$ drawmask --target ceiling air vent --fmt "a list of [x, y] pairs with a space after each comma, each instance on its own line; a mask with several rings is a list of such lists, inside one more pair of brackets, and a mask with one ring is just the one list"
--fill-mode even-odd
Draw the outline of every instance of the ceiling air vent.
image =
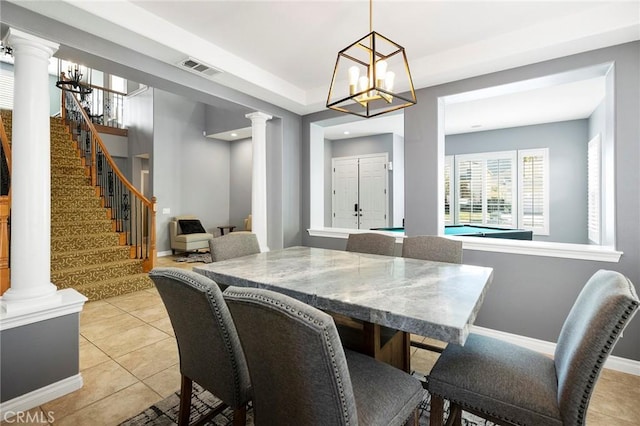
[[217, 74], [221, 73], [222, 71], [193, 58], [189, 57], [189, 58], [179, 61], [177, 65], [192, 72], [210, 78]]

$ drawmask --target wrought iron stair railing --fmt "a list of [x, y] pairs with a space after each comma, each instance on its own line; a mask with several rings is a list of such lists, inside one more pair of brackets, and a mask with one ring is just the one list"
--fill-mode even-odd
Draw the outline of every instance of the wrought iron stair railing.
[[115, 225], [116, 232], [120, 233], [123, 243], [130, 247], [132, 258], [143, 260], [143, 268], [145, 272], [153, 268], [156, 255], [156, 237], [155, 233], [156, 205], [155, 196], [150, 201], [134, 187], [121, 172], [108, 152], [92, 121], [78, 99], [70, 92], [63, 89], [63, 100], [62, 117], [68, 125], [89, 170], [91, 182], [96, 189], [103, 202], [103, 206], [109, 209], [111, 218]]
[[4, 293], [10, 286], [10, 212], [11, 200], [11, 187], [10, 183], [11, 175], [11, 152], [8, 138], [4, 127], [4, 123], [0, 114], [0, 295]]

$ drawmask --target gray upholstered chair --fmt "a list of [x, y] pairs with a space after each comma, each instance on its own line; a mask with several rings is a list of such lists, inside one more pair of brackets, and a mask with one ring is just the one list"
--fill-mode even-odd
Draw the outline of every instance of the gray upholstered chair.
[[260, 247], [256, 235], [249, 232], [233, 232], [226, 235], [215, 238], [209, 239], [209, 246], [212, 259], [212, 262], [215, 262], [243, 256], [260, 253]]
[[417, 236], [413, 237], [408, 237], [404, 238], [402, 246], [402, 257], [409, 258], [426, 260], [459, 264], [462, 263], [463, 250], [461, 241], [457, 241], [442, 237], [436, 236]]
[[246, 421], [246, 406], [251, 397], [252, 392], [247, 365], [237, 332], [220, 290], [216, 283], [208, 278], [190, 271], [176, 268], [154, 268], [149, 275], [155, 284], [167, 310], [176, 336], [179, 351], [181, 379], [179, 425], [189, 424], [193, 380], [225, 403], [219, 408], [206, 417], [211, 418], [228, 406], [234, 409], [233, 425], [244, 425]]
[[347, 242], [346, 251], [381, 255], [394, 256], [395, 252], [395, 237], [374, 233], [355, 233], [353, 234], [349, 234]]
[[[463, 251], [463, 246], [461, 241], [457, 241], [442, 237], [436, 236], [416, 236], [404, 238], [402, 246], [402, 257], [409, 258], [459, 264], [462, 263]], [[436, 344], [425, 343], [412, 340], [411, 346], [439, 353], [445, 348]]]
[[537, 426], [556, 425], [584, 425], [591, 395], [607, 357], [638, 308], [639, 300], [631, 282], [621, 274], [613, 271], [600, 270], [591, 277], [582, 290], [567, 317], [561, 330], [553, 359], [539, 353], [495, 339], [471, 334], [464, 346], [449, 345], [434, 366], [429, 377], [428, 388], [432, 395], [431, 426], [442, 425], [443, 399], [448, 399], [455, 409], [454, 419], [460, 424], [460, 408], [501, 424], [533, 425]]
[[417, 425], [417, 406], [422, 401], [423, 392], [419, 381], [402, 371], [365, 355], [343, 349], [333, 321], [328, 314], [283, 294], [262, 289], [229, 287], [224, 295], [235, 322], [246, 355], [254, 391], [253, 405], [255, 424], [284, 425], [402, 425], [409, 420]]

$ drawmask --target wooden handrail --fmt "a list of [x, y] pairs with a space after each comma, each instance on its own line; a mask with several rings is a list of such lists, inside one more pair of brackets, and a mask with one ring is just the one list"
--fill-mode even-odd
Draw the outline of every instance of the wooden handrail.
[[[8, 224], [10, 215], [11, 197], [11, 187], [10, 185], [8, 195], [0, 196], [0, 296], [10, 287], [10, 276], [9, 253], [10, 237]], [[0, 137], [8, 168], [10, 176], [11, 174], [11, 152], [8, 137], [6, 133], [1, 115], [0, 116]]]
[[106, 92], [117, 94], [122, 96], [125, 97], [127, 96], [127, 93], [125, 93], [114, 90], [100, 86], [95, 85], [91, 84], [87, 84], [88, 87], [98, 89], [103, 91]]
[[9, 242], [10, 244], [8, 222], [10, 211], [10, 200], [8, 196], [0, 196], [0, 296], [10, 287]]
[[7, 162], [10, 175], [11, 173], [11, 151], [9, 143], [9, 140], [4, 127], [4, 123], [0, 114], [0, 137]]

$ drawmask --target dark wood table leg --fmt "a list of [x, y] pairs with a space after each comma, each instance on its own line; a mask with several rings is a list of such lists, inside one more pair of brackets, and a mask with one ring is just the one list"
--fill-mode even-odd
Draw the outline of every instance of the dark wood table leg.
[[406, 372], [410, 373], [410, 334], [405, 332], [388, 329], [372, 323], [364, 322], [363, 327], [364, 338], [363, 347], [363, 352], [368, 355], [376, 359], [389, 364]]

